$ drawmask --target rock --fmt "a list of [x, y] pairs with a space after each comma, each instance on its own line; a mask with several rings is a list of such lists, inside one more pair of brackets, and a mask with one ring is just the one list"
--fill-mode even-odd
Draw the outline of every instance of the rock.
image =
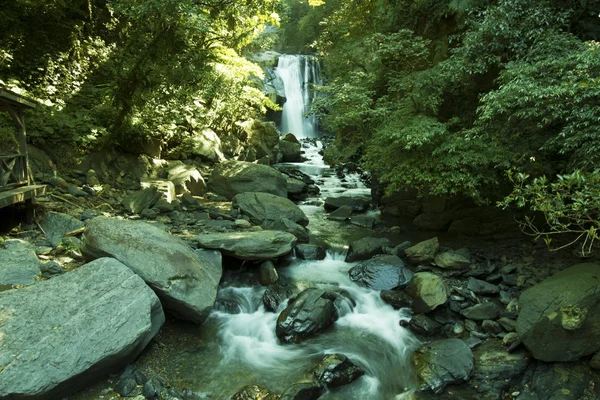
[[510, 332], [506, 334], [502, 340], [503, 344], [507, 346], [511, 346], [515, 343], [516, 343], [521, 340], [516, 332]]
[[461, 339], [451, 338], [436, 341], [423, 345], [416, 350], [413, 356], [413, 361], [416, 368], [419, 383], [421, 390], [431, 390], [435, 393], [441, 393], [448, 384], [458, 384], [467, 381], [473, 372], [474, 366], [474, 357], [470, 348]]
[[309, 237], [308, 230], [304, 227], [286, 218], [282, 218], [277, 220], [265, 220], [262, 225], [262, 229], [267, 230], [273, 230], [285, 232], [293, 234], [297, 238], [299, 242], [303, 242], [305, 243], [309, 241]]
[[34, 278], [40, 275], [40, 270], [43, 266], [37, 257], [34, 246], [27, 242], [16, 239], [3, 241], [4, 245], [0, 244], [0, 286], [5, 285], [10, 285], [14, 286], [21, 285], [29, 285], [34, 283]]
[[590, 361], [590, 366], [591, 368], [596, 370], [600, 370], [600, 352], [599, 352], [595, 354]]
[[[64, 271], [64, 270], [57, 262], [53, 261], [48, 261], [50, 262], [42, 263], [40, 267], [40, 271], [42, 272], [42, 278], [48, 279], [49, 278], [55, 275], [59, 275], [65, 272]], [[1, 281], [0, 284], [2, 284]], [[0, 263], [1, 265], [1, 260]]]
[[434, 260], [439, 248], [439, 243], [437, 237], [424, 241], [420, 242], [404, 251], [409, 261], [415, 263], [429, 263]]
[[153, 209], [157, 210], [161, 213], [167, 214], [175, 210], [176, 208], [174, 204], [165, 199], [160, 199], [154, 204]]
[[263, 387], [258, 385], [253, 384], [245, 386], [232, 396], [230, 400], [278, 400], [279, 396], [274, 394], [267, 389]]
[[389, 247], [392, 243], [386, 238], [380, 238], [367, 237], [353, 241], [350, 245], [345, 261], [347, 262], [351, 262], [370, 259], [376, 255], [383, 254], [385, 248]]
[[490, 320], [484, 320], [482, 324], [482, 329], [485, 333], [498, 334], [502, 332], [503, 330], [500, 324], [494, 321]]
[[345, 205], [338, 208], [329, 214], [327, 216], [328, 219], [340, 221], [344, 221], [346, 220], [352, 215], [353, 211], [352, 207]]
[[254, 226], [248, 221], [243, 219], [236, 219], [234, 222], [235, 226], [239, 229], [250, 229]]
[[[600, 375], [586, 366], [581, 364], [573, 364], [557, 363], [553, 364], [541, 363], [537, 363], [530, 382], [525, 383], [531, 389], [526, 389], [521, 396], [518, 397], [519, 400], [531, 399], [566, 400], [593, 400], [600, 398]], [[532, 393], [535, 397], [527, 397], [524, 395]]]
[[532, 353], [535, 359], [545, 361], [573, 361], [587, 355], [593, 354], [600, 350], [600, 285], [600, 265], [594, 264], [580, 264], [557, 273], [523, 292], [519, 299], [520, 312], [517, 321], [516, 330], [524, 344]]
[[235, 195], [240, 193], [255, 192], [268, 193], [282, 197], [287, 199], [287, 181], [284, 175], [275, 169], [265, 165], [256, 164], [248, 162], [230, 160], [219, 164], [213, 169], [208, 186], [209, 190], [228, 199], [232, 199]]
[[451, 250], [441, 253], [437, 254], [434, 259], [434, 264], [440, 268], [445, 269], [450, 269], [455, 270], [466, 269], [470, 267], [471, 263], [470, 259], [463, 254]]
[[351, 224], [354, 225], [370, 229], [372, 229], [376, 226], [378, 222], [380, 222], [379, 216], [363, 214], [358, 215], [353, 215], [350, 219]]
[[410, 282], [413, 276], [412, 272], [405, 267], [401, 259], [395, 256], [389, 255], [378, 255], [351, 268], [348, 273], [351, 280], [361, 286], [370, 288], [376, 290], [391, 290], [397, 288], [403, 288]]
[[287, 184], [288, 197], [289, 196], [291, 195], [301, 199], [301, 196], [297, 196], [303, 194], [307, 192], [308, 188], [307, 184], [300, 180], [294, 178], [288, 177], [286, 178]]
[[425, 336], [427, 337], [432, 336], [437, 333], [442, 329], [442, 325], [439, 323], [423, 314], [415, 314], [406, 325], [411, 331], [419, 335]]
[[86, 174], [86, 184], [92, 187], [100, 185], [100, 183], [97, 174], [93, 169], [89, 169]]
[[157, 218], [159, 214], [159, 213], [157, 210], [153, 209], [145, 209], [140, 213], [140, 217], [144, 219], [151, 220], [153, 220]]
[[283, 157], [282, 161], [287, 162], [297, 162], [302, 161], [302, 155], [301, 144], [290, 141], [282, 140], [279, 143], [279, 148], [282, 153]]
[[140, 191], [135, 192], [125, 197], [121, 202], [127, 211], [134, 214], [139, 214], [143, 210], [151, 207], [160, 199], [161, 195], [156, 187], [152, 186], [147, 188]]
[[264, 286], [268, 286], [278, 281], [279, 280], [279, 276], [276, 269], [274, 265], [271, 261], [264, 261], [259, 267], [259, 282]]
[[421, 231], [438, 232], [446, 231], [449, 227], [451, 223], [452, 219], [453, 211], [445, 211], [447, 212], [437, 213], [425, 212], [419, 215], [413, 220], [413, 224], [416, 229]]
[[397, 256], [401, 258], [406, 258], [406, 254], [405, 252], [408, 248], [412, 247], [412, 243], [410, 241], [406, 241], [402, 243], [389, 250], [389, 254]]
[[279, 398], [279, 400], [315, 400], [319, 398], [325, 391], [325, 387], [321, 383], [317, 381], [310, 381], [306, 382], [299, 382], [294, 384], [286, 389]]
[[202, 206], [199, 200], [194, 197], [191, 193], [186, 192], [181, 195], [180, 199], [182, 207], [186, 210], [191, 210], [189, 211], [200, 209]]
[[151, 168], [150, 157], [126, 153], [118, 153], [111, 150], [106, 150], [93, 153], [87, 155], [78, 169], [82, 171], [87, 171], [92, 168], [95, 171], [100, 182], [107, 184], [120, 189], [137, 190], [140, 188], [140, 179], [145, 176], [149, 175]]
[[200, 172], [193, 166], [189, 166], [180, 161], [174, 161], [169, 163], [167, 170], [168, 174], [168, 180], [174, 183], [176, 194], [181, 194], [188, 191], [191, 195], [200, 196], [206, 192], [206, 184]]
[[467, 288], [473, 292], [477, 294], [498, 294], [500, 291], [499, 287], [484, 281], [472, 277], [468, 279], [468, 283]]
[[67, 214], [59, 213], [50, 211], [46, 217], [41, 221], [40, 225], [44, 231], [46, 237], [51, 244], [55, 248], [63, 241], [64, 235], [84, 227], [84, 223], [81, 221]]
[[68, 273], [23, 289], [0, 292], [0, 364], [2, 368], [0, 383], [0, 399], [58, 398], [70, 395], [92, 381], [113, 371], [134, 360], [158, 331], [164, 321], [164, 315], [158, 298], [146, 284], [127, 267], [114, 259], [102, 258]]
[[482, 227], [480, 221], [474, 218], [466, 218], [464, 219], [452, 221], [448, 229], [448, 232], [454, 234], [471, 235], [475, 235], [480, 232]]
[[380, 290], [380, 296], [384, 302], [392, 306], [393, 308], [398, 309], [412, 306], [412, 299], [407, 293], [403, 291], [391, 290]]
[[495, 303], [491, 302], [485, 302], [466, 308], [461, 311], [461, 315], [466, 318], [476, 321], [491, 320], [498, 318], [500, 314], [500, 309]]
[[286, 141], [294, 143], [300, 144], [300, 143], [296, 136], [292, 133], [286, 133], [281, 139], [282, 141]]
[[[172, 181], [161, 179], [155, 179], [143, 178], [140, 180], [140, 184], [143, 189], [156, 188], [160, 199], [160, 197], [164, 197], [167, 201], [172, 202], [176, 200], [176, 193], [175, 186]], [[156, 202], [152, 203], [155, 204]]]
[[217, 134], [210, 129], [206, 128], [199, 131], [195, 131], [193, 135], [189, 138], [189, 142], [185, 143], [186, 151], [190, 156], [183, 155], [182, 158], [192, 158], [197, 157], [203, 160], [215, 163], [220, 162], [225, 159], [223, 152], [221, 140]]
[[443, 279], [437, 275], [427, 272], [415, 273], [412, 280], [407, 287], [406, 291], [413, 298], [413, 310], [417, 313], [427, 313], [444, 304], [448, 301], [448, 289]]
[[504, 317], [503, 317], [498, 320], [498, 322], [503, 328], [505, 330], [508, 332], [512, 332], [516, 330], [516, 322], [515, 320]]
[[316, 367], [311, 372], [314, 378], [328, 388], [333, 388], [345, 385], [350, 383], [357, 379], [364, 374], [364, 371], [349, 360], [345, 355], [339, 354], [328, 354], [321, 359]]
[[297, 244], [295, 250], [296, 256], [303, 260], [322, 260], [326, 258], [326, 252], [324, 248], [320, 246], [312, 244]]
[[144, 222], [121, 220], [99, 217], [89, 221], [84, 232], [84, 254], [90, 257], [112, 256], [126, 265], [143, 279], [157, 294], [161, 300], [165, 309], [182, 319], [195, 323], [202, 323], [208, 315], [216, 299], [217, 288], [222, 274], [221, 262], [214, 262], [214, 257], [205, 253], [195, 252], [185, 243], [161, 229]]
[[303, 226], [308, 225], [308, 218], [301, 209], [287, 198], [281, 197], [266, 193], [240, 193], [233, 197], [232, 204], [232, 210], [249, 217], [251, 222], [257, 225], [261, 225], [265, 220], [277, 220], [285, 218]]
[[283, 343], [298, 343], [307, 338], [323, 330], [333, 324], [338, 317], [338, 314], [334, 302], [338, 296], [336, 293], [313, 288], [309, 288], [300, 293], [280, 314], [277, 320], [276, 331], [277, 336]]
[[280, 280], [275, 283], [268, 286], [263, 295], [263, 303], [266, 310], [275, 312], [278, 311], [280, 305], [290, 298], [294, 297], [300, 293], [300, 290], [286, 282]]
[[475, 360], [475, 368], [473, 376], [470, 381], [470, 385], [476, 388], [478, 392], [487, 394], [496, 399], [501, 399], [503, 391], [519, 383], [529, 364], [529, 357], [526, 351], [516, 351], [509, 354], [500, 340], [491, 339], [486, 341], [473, 352]]
[[335, 210], [343, 206], [347, 206], [351, 207], [354, 211], [361, 212], [365, 211], [369, 208], [371, 200], [370, 198], [362, 197], [343, 196], [335, 197], [327, 197], [325, 201], [324, 206], [326, 210]]
[[297, 240], [295, 236], [287, 232], [275, 231], [237, 231], [239, 232], [207, 234], [198, 236], [194, 239], [202, 248], [220, 250], [223, 254], [244, 260], [271, 260], [290, 253]]
[[255, 152], [257, 158], [261, 158], [266, 156], [273, 157], [274, 149], [280, 142], [279, 133], [274, 122], [265, 122], [258, 120], [248, 120], [241, 125], [248, 137], [248, 143]]

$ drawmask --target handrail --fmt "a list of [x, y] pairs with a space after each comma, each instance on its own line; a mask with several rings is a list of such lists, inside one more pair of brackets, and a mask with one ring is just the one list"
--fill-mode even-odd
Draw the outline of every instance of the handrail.
[[0, 156], [0, 191], [1, 191], [28, 184], [27, 176], [26, 159], [26, 155], [16, 154], [18, 155], [4, 156]]

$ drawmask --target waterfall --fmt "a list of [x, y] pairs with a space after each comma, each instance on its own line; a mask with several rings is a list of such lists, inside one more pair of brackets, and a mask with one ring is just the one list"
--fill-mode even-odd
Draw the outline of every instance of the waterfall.
[[292, 132], [297, 138], [306, 138], [317, 137], [317, 129], [318, 121], [314, 114], [306, 115], [310, 110], [310, 106], [315, 97], [315, 92], [311, 87], [312, 84], [321, 85], [319, 64], [313, 57], [298, 55], [283, 55], [279, 57], [278, 65], [275, 71], [276, 75], [280, 78], [283, 83], [286, 101], [283, 107], [281, 129], [282, 133]]

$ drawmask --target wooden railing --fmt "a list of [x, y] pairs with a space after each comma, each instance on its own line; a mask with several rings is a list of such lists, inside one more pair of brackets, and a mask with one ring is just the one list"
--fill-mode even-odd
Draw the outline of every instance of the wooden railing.
[[20, 186], [28, 184], [27, 175], [27, 169], [26, 156], [17, 154], [16, 155], [0, 156], [0, 191], [8, 190]]

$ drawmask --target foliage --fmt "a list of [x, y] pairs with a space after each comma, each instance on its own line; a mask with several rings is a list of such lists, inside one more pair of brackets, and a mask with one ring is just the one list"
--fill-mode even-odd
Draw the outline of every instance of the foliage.
[[[583, 173], [577, 170], [573, 173], [562, 175], [557, 175], [555, 180], [551, 181], [544, 176], [532, 179], [527, 174], [510, 172], [509, 177], [514, 186], [513, 192], [502, 201], [499, 205], [505, 208], [513, 204], [521, 208], [525, 207], [543, 214], [544, 220], [540, 227], [533, 218], [528, 217], [523, 221], [519, 221], [522, 230], [536, 239], [543, 238], [548, 247], [552, 250], [558, 250], [571, 246], [575, 246], [575, 253], [583, 257], [588, 257], [594, 253], [599, 245], [600, 235], [600, 169], [589, 173]], [[554, 245], [556, 236], [562, 237], [567, 235], [571, 238], [566, 244]]]

